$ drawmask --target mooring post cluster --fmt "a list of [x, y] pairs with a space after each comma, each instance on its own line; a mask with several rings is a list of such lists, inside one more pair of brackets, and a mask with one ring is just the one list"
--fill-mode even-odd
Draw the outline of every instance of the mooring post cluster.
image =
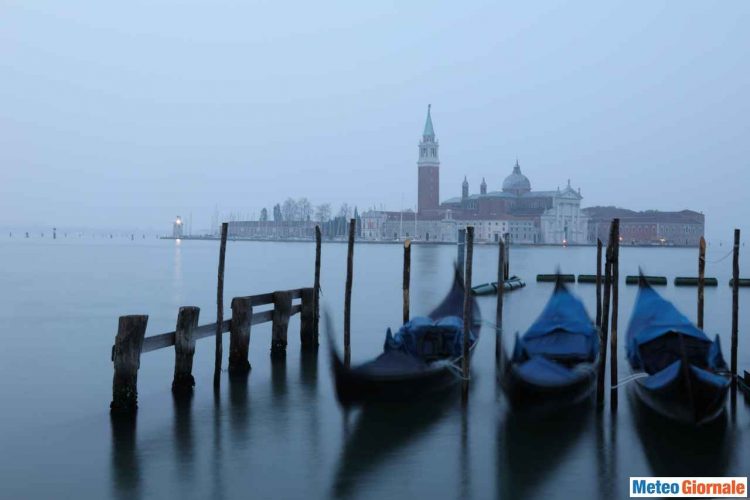
[[[184, 306], [179, 308], [175, 331], [145, 337], [148, 315], [136, 315], [120, 316], [111, 358], [114, 366], [113, 385], [113, 397], [110, 407], [113, 414], [133, 414], [137, 409], [137, 377], [142, 354], [174, 345], [175, 361], [172, 390], [175, 395], [192, 393], [195, 383], [193, 372], [193, 361], [197, 340], [211, 336], [215, 338], [214, 388], [219, 388], [223, 348], [222, 343], [222, 334], [229, 332], [230, 336], [228, 363], [229, 376], [245, 375], [250, 371], [249, 350], [252, 325], [271, 322], [271, 354], [273, 358], [283, 357], [286, 352], [288, 327], [291, 316], [300, 313], [300, 347], [306, 351], [317, 351], [319, 335], [318, 331], [320, 274], [320, 230], [316, 227], [316, 250], [314, 287], [278, 291], [250, 296], [234, 297], [231, 302], [232, 317], [228, 320], [223, 319], [223, 288], [226, 248], [227, 224], [223, 223], [222, 228], [217, 286], [217, 322], [199, 326], [200, 307]], [[273, 309], [259, 312], [254, 312], [254, 306], [273, 305]], [[293, 305], [294, 299], [300, 299], [300, 304]]]

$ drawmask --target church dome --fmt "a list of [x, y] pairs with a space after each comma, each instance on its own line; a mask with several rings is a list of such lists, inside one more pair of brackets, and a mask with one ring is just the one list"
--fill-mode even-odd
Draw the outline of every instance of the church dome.
[[511, 192], [516, 194], [520, 194], [531, 191], [531, 185], [529, 179], [521, 173], [519, 162], [517, 160], [513, 170], [513, 171], [503, 182], [502, 191], [507, 192]]

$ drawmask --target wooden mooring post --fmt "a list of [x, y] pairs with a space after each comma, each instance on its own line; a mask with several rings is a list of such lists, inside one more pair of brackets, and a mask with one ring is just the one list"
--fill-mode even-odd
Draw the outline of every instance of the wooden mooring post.
[[602, 299], [601, 330], [600, 361], [598, 369], [597, 390], [597, 409], [602, 410], [604, 406], [604, 399], [605, 377], [607, 354], [608, 342], [610, 302], [611, 297], [612, 271], [612, 226], [610, 226], [610, 231], [609, 240], [606, 251], [604, 277], [604, 293]]
[[[600, 338], [601, 337], [602, 307], [601, 301], [602, 297], [602, 244], [601, 239], [597, 239], [596, 268], [596, 312], [595, 323], [599, 331]], [[601, 338], [600, 339], [600, 345], [601, 343]]]
[[505, 264], [504, 273], [504, 279], [510, 278], [510, 253], [511, 237], [510, 233], [505, 233], [505, 253], [504, 266]]
[[701, 237], [699, 243], [698, 274], [697, 308], [697, 327], [702, 330], [704, 326], [704, 298], [705, 276], [705, 259], [706, 245], [704, 237]]
[[611, 380], [610, 395], [611, 411], [616, 412], [618, 405], [618, 392], [617, 388], [618, 380], [617, 351], [618, 329], [618, 305], [619, 271], [619, 219], [615, 218], [612, 223], [613, 242], [612, 243], [613, 247], [611, 264], [612, 268], [612, 305], [611, 328], [610, 364], [611, 374]]
[[228, 368], [228, 372], [233, 375], [240, 375], [248, 373], [251, 368], [249, 361], [249, 346], [250, 340], [253, 309], [250, 297], [234, 297], [231, 303], [232, 315], [230, 325], [230, 342]]
[[404, 324], [408, 322], [410, 317], [410, 265], [411, 243], [409, 239], [406, 239], [404, 243], [403, 282], [402, 288], [403, 290], [403, 322]]
[[172, 388], [173, 393], [178, 394], [191, 393], [195, 385], [195, 381], [192, 373], [193, 359], [195, 351], [195, 339], [193, 333], [198, 324], [200, 308], [192, 306], [186, 306], [179, 309], [175, 332], [175, 364]]
[[272, 330], [271, 353], [272, 357], [284, 357], [286, 353], [288, 326], [292, 308], [292, 294], [288, 291], [277, 291], [273, 293], [273, 299], [274, 307], [273, 311]]
[[463, 321], [463, 343], [462, 368], [464, 379], [468, 379], [470, 368], [470, 344], [471, 324], [473, 320], [471, 312], [471, 306], [472, 296], [471, 292], [472, 282], [472, 272], [473, 250], [474, 230], [473, 226], [466, 227], [466, 255], [464, 285], [465, 293], [464, 298]]
[[313, 336], [314, 336], [313, 343], [316, 348], [319, 344], [319, 320], [320, 316], [319, 312], [320, 294], [320, 278], [321, 256], [321, 242], [322, 238], [320, 225], [316, 225], [315, 230], [315, 239], [316, 243], [315, 258], [315, 265], [313, 291], [314, 297], [314, 317]]
[[301, 305], [300, 328], [300, 342], [303, 350], [316, 350], [318, 347], [318, 340], [315, 329], [315, 322], [316, 314], [315, 305], [314, 288], [306, 288], [301, 290]]
[[349, 367], [351, 360], [350, 335], [351, 313], [351, 298], [353, 278], [353, 258], [356, 224], [356, 220], [351, 218], [349, 226], [347, 262], [347, 270], [345, 290], [344, 319], [344, 360], [345, 366]]
[[504, 352], [502, 334], [504, 287], [504, 280], [503, 280], [505, 265], [505, 243], [503, 237], [499, 238], [498, 253], [497, 288], [496, 315], [495, 322], [495, 335], [496, 339], [495, 346], [495, 352], [497, 375], [500, 376], [504, 365]]
[[733, 389], [736, 389], [737, 379], [737, 364], [738, 342], [738, 307], [739, 303], [738, 298], [739, 288], [739, 260], [740, 238], [740, 230], [735, 228], [734, 233], [733, 257], [732, 303], [731, 350], [731, 362], [732, 384]]
[[148, 319], [147, 315], [120, 316], [117, 334], [112, 352], [112, 360], [114, 365], [113, 388], [113, 398], [110, 407], [112, 413], [134, 413], [137, 409], [137, 376], [140, 363], [140, 357]]
[[458, 230], [457, 259], [457, 266], [462, 280], [464, 276], [465, 260], [466, 230], [466, 229], [462, 228]]
[[224, 277], [225, 257], [228, 228], [228, 223], [224, 222], [221, 228], [221, 238], [217, 285], [217, 326], [215, 336], [215, 356], [214, 377], [213, 384], [217, 390], [220, 386], [220, 378], [222, 354], [223, 349], [222, 342], [222, 331], [221, 326], [223, 322], [223, 299]]

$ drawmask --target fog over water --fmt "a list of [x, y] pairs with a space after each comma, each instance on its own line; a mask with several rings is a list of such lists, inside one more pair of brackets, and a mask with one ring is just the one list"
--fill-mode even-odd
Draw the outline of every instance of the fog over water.
[[[192, 400], [174, 400], [171, 391], [175, 352], [170, 348], [142, 354], [138, 378], [139, 408], [136, 420], [109, 420], [113, 370], [110, 356], [119, 314], [149, 314], [148, 336], [174, 329], [179, 305], [199, 305], [201, 325], [215, 320], [217, 241], [117, 240], [14, 240], [0, 242], [0, 261], [14, 265], [0, 267], [0, 401], [0, 499], [35, 498], [229, 498], [441, 498], [514, 499], [627, 498], [629, 476], [745, 476], [750, 466], [749, 401], [740, 394], [734, 420], [729, 412], [711, 432], [686, 432], [652, 419], [629, 400], [627, 386], [620, 389], [620, 406], [615, 418], [606, 410], [599, 419], [590, 407], [541, 423], [513, 415], [495, 383], [494, 330], [485, 323], [475, 352], [468, 406], [462, 409], [460, 393], [451, 393], [405, 405], [344, 413], [336, 401], [324, 337], [317, 357], [300, 353], [298, 315], [290, 321], [286, 361], [270, 362], [270, 324], [252, 326], [250, 349], [251, 372], [247, 380], [233, 381], [223, 372], [221, 392], [215, 398], [212, 386], [214, 339], [197, 340], [193, 372], [197, 383]], [[352, 362], [359, 363], [381, 352], [386, 327], [397, 327], [401, 320], [402, 253], [397, 245], [356, 245], [352, 305]], [[309, 243], [228, 242], [226, 265], [225, 319], [231, 297], [312, 285], [314, 246]], [[595, 248], [513, 248], [510, 253], [511, 271], [527, 279], [527, 287], [505, 295], [505, 345], [510, 348], [515, 332], [527, 330], [546, 302], [554, 285], [534, 282], [535, 272], [553, 271], [558, 263], [566, 273], [593, 273]], [[412, 251], [412, 315], [428, 312], [449, 288], [456, 248], [448, 245], [415, 245]], [[720, 286], [706, 289], [706, 332], [720, 335], [725, 355], [729, 354], [731, 258], [716, 263], [725, 252], [709, 248], [706, 273], [719, 279]], [[623, 247], [620, 262], [622, 275], [634, 273], [640, 264], [651, 274], [690, 275], [697, 266], [696, 249]], [[331, 313], [339, 347], [342, 335], [346, 245], [324, 242], [321, 272], [322, 300]], [[620, 286], [619, 380], [630, 374], [624, 358], [624, 334], [635, 296], [635, 286]], [[488, 281], [498, 271], [495, 246], [476, 246], [474, 265], [474, 282]], [[750, 369], [748, 289], [740, 289], [740, 369]], [[670, 285], [657, 289], [694, 319], [697, 290]], [[593, 315], [595, 304], [595, 285], [571, 285]], [[479, 297], [482, 318], [494, 319], [495, 297]], [[224, 369], [229, 339], [225, 334]]]
[[308, 197], [312, 202], [398, 208], [416, 205], [417, 145], [428, 103], [432, 104], [436, 132], [441, 144], [441, 198], [457, 196], [465, 174], [474, 193], [485, 176], [490, 190], [498, 189], [517, 157], [535, 189], [554, 189], [570, 180], [584, 195], [583, 206], [610, 204], [636, 209], [693, 209], [705, 212], [708, 240], [730, 241], [732, 227], [743, 227], [750, 214], [744, 199], [750, 182], [748, 129], [750, 73], [748, 69], [750, 6], [746, 1], [706, 2], [472, 2], [468, 3], [404, 2], [307, 3], [171, 1], [112, 3], [42, 0], [31, 2], [3, 2], [0, 6], [0, 203], [0, 226], [20, 227], [131, 227], [167, 230], [174, 215], [193, 215], [195, 229], [208, 227], [213, 209], [255, 215], [288, 197]]

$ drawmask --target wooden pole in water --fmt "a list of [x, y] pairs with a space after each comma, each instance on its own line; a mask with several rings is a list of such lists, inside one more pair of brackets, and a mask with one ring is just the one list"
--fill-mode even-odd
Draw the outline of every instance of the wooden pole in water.
[[321, 229], [319, 225], [316, 225], [315, 230], [315, 236], [316, 246], [314, 280], [313, 302], [314, 312], [314, 320], [313, 333], [314, 337], [313, 342], [316, 347], [319, 343], [319, 308], [320, 286], [321, 247]]
[[611, 264], [612, 256], [612, 227], [610, 227], [610, 236], [606, 251], [604, 282], [604, 293], [602, 301], [601, 329], [600, 362], [598, 370], [597, 391], [597, 408], [602, 411], [604, 404], [604, 395], [605, 377], [606, 359], [608, 340], [609, 318], [611, 291], [611, 276], [612, 268]]
[[137, 409], [137, 375], [140, 364], [140, 357], [148, 319], [148, 315], [132, 315], [119, 317], [118, 330], [112, 352], [112, 359], [114, 367], [113, 386], [113, 397], [110, 407], [112, 413], [133, 414]]
[[460, 275], [463, 280], [464, 275], [465, 261], [465, 252], [466, 230], [465, 228], [458, 229], [457, 263]]
[[[602, 296], [602, 280], [601, 282], [602, 274], [602, 243], [600, 239], [597, 239], [597, 247], [596, 280], [596, 312], [595, 323], [601, 334], [602, 314], [602, 306], [601, 302]], [[601, 345], [601, 338], [600, 343]]]
[[599, 337], [600, 355], [601, 362], [597, 376], [597, 394], [596, 399], [598, 409], [603, 404], [604, 386], [604, 363], [606, 359], [605, 354], [605, 340], [603, 335], [602, 320], [602, 244], [601, 239], [597, 238], [596, 289], [596, 315], [595, 322], [598, 332]]
[[222, 334], [223, 312], [223, 299], [224, 279], [225, 257], [228, 228], [228, 223], [224, 222], [221, 227], [221, 237], [219, 263], [218, 269], [217, 292], [217, 322], [215, 338], [215, 358], [214, 381], [214, 388], [217, 389], [220, 387], [220, 377], [222, 357]]
[[732, 320], [731, 343], [731, 364], [732, 380], [733, 387], [736, 387], [737, 363], [738, 339], [738, 297], [739, 275], [739, 259], [740, 237], [740, 230], [735, 228], [734, 233], [733, 258], [733, 274], [732, 297]]
[[410, 259], [411, 247], [410, 240], [406, 239], [404, 243], [404, 252], [403, 275], [403, 323], [408, 323], [410, 316]]
[[503, 279], [505, 263], [505, 243], [502, 237], [499, 238], [498, 257], [497, 286], [496, 320], [495, 319], [496, 333], [496, 343], [495, 350], [496, 364], [498, 368], [498, 376], [503, 363], [503, 353], [502, 334], [504, 283]]
[[473, 226], [466, 227], [466, 261], [465, 266], [464, 289], [465, 289], [463, 315], [463, 344], [462, 369], [464, 378], [468, 379], [470, 367], [469, 350], [470, 344], [469, 340], [472, 320], [471, 307], [472, 295], [471, 295], [473, 248], [474, 230]]
[[351, 358], [350, 341], [351, 305], [351, 300], [353, 273], [353, 257], [355, 234], [355, 225], [356, 221], [352, 218], [349, 225], [346, 284], [345, 289], [344, 322], [344, 358], [345, 366], [349, 367]]
[[195, 350], [195, 339], [193, 336], [193, 331], [198, 325], [198, 321], [200, 308], [187, 306], [179, 309], [175, 333], [175, 367], [172, 388], [172, 393], [191, 393], [195, 384], [194, 378], [192, 374], [193, 359]]
[[512, 241], [510, 233], [506, 233], [505, 252], [505, 279], [509, 279], [511, 275], [510, 270], [510, 249]]
[[610, 362], [611, 374], [611, 392], [610, 396], [611, 408], [613, 412], [617, 410], [618, 404], [618, 394], [617, 387], [618, 379], [617, 356], [618, 311], [619, 257], [619, 219], [615, 218], [612, 223], [613, 227], [612, 258], [611, 264], [612, 268], [612, 305], [611, 328]]
[[697, 327], [702, 330], [704, 326], [704, 297], [705, 275], [705, 259], [706, 245], [704, 237], [701, 237], [699, 243], [698, 275], [697, 320]]

